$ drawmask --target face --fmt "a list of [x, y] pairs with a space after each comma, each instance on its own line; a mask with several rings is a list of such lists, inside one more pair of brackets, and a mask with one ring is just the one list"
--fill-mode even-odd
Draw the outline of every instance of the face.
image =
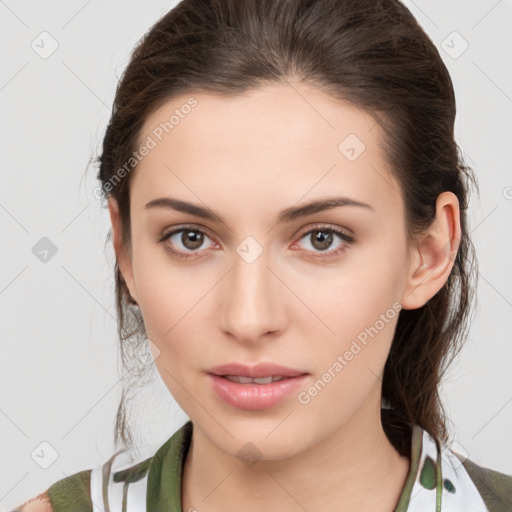
[[[233, 455], [250, 440], [267, 459], [278, 459], [298, 453], [345, 428], [361, 429], [380, 418], [381, 377], [406, 291], [409, 256], [405, 235], [404, 205], [400, 190], [384, 157], [380, 127], [370, 115], [304, 84], [267, 86], [237, 97], [223, 97], [201, 93], [174, 98], [147, 118], [139, 140], [151, 147], [132, 176], [131, 193], [132, 254], [121, 267], [130, 291], [139, 304], [148, 337], [160, 352], [154, 363], [169, 390], [200, 431], [220, 449]], [[250, 369], [261, 363], [279, 364], [295, 374], [274, 384], [236, 383], [225, 377], [210, 375], [214, 368], [234, 362]], [[334, 200], [330, 207], [296, 209], [326, 199]], [[261, 375], [283, 376], [284, 370], [263, 368]], [[236, 368], [217, 371], [222, 375], [242, 375]], [[175, 114], [173, 128], [161, 128]], [[194, 108], [182, 108], [192, 96]], [[201, 216], [199, 208], [211, 212], [210, 217]]]

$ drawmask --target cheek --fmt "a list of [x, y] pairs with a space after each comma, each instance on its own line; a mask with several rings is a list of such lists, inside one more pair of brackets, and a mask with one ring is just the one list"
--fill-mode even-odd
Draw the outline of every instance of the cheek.
[[314, 375], [310, 385], [301, 392], [299, 403], [305, 405], [304, 413], [321, 428], [324, 411], [329, 411], [342, 422], [352, 416], [365, 399], [382, 380], [382, 373], [391, 346], [400, 308], [398, 302], [393, 306], [388, 300], [388, 295], [377, 296], [372, 296], [371, 300], [364, 297], [347, 297], [334, 306], [323, 303], [323, 311], [327, 313], [324, 319], [336, 333], [322, 336], [321, 349], [310, 352]]
[[186, 315], [193, 311], [207, 290], [207, 285], [200, 277], [184, 267], [180, 268], [169, 261], [169, 257], [160, 246], [151, 247], [148, 243], [148, 247], [140, 247], [134, 251], [133, 260], [133, 272], [139, 300], [139, 304], [144, 320], [148, 337], [152, 336], [159, 340], [172, 336], [176, 327], [181, 322], [186, 321]]
[[[366, 267], [366, 271], [358, 271], [352, 267], [345, 269], [341, 269], [338, 275], [325, 275], [321, 286], [322, 280], [318, 274], [314, 279], [308, 276], [298, 282], [297, 289], [302, 290], [303, 301], [309, 311], [306, 316], [316, 319], [316, 329], [325, 336], [339, 340], [341, 344], [349, 338], [355, 337], [366, 328], [375, 324], [379, 319], [384, 318], [386, 326], [396, 315], [395, 310], [399, 306], [397, 302], [399, 288], [396, 284], [399, 280], [399, 275], [390, 268], [385, 272], [376, 272], [370, 267]], [[379, 332], [385, 326], [378, 321]], [[301, 308], [300, 304], [295, 308]]]
[[[345, 376], [334, 380], [347, 380], [353, 383], [366, 374], [370, 380], [375, 380], [385, 364], [392, 342], [401, 307], [397, 299], [399, 295], [400, 272], [398, 263], [391, 267], [386, 261], [399, 261], [391, 256], [385, 257], [381, 251], [381, 259], [375, 259], [370, 266], [363, 258], [354, 265], [347, 266], [347, 270], [342, 269], [337, 277], [326, 276], [325, 286], [311, 286], [311, 282], [304, 280], [302, 289], [307, 291], [307, 306], [318, 316], [309, 328], [310, 332], [309, 336], [313, 341], [321, 333], [321, 349], [315, 355], [317, 360], [316, 369], [321, 374], [331, 368], [331, 372]], [[342, 359], [343, 370], [337, 372], [332, 368], [338, 359], [339, 355]]]
[[198, 354], [204, 353], [205, 328], [204, 323], [207, 313], [205, 309], [208, 305], [208, 293], [217, 281], [207, 269], [199, 271], [191, 267], [180, 267], [168, 261], [169, 256], [158, 254], [163, 250], [141, 248], [133, 254], [134, 274], [141, 311], [147, 336], [160, 350], [155, 362], [159, 373], [173, 395], [180, 396], [180, 386], [173, 377], [184, 384], [188, 382], [190, 369], [198, 365]]
[[323, 337], [324, 341], [323, 348], [317, 355], [319, 364], [316, 368], [323, 372], [332, 367], [337, 361], [343, 365], [342, 371], [337, 364], [338, 373], [342, 372], [347, 378], [350, 373], [357, 377], [372, 370], [377, 376], [384, 365], [390, 349], [399, 312], [399, 303], [393, 305], [384, 299], [380, 301], [373, 299], [373, 301], [352, 299], [331, 310], [325, 319], [334, 333]]

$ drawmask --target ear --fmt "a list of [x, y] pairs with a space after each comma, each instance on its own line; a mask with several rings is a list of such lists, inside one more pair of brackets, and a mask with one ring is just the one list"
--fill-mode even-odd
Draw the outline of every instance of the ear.
[[121, 222], [118, 205], [116, 200], [112, 198], [108, 198], [108, 204], [109, 212], [112, 225], [113, 239], [113, 244], [119, 269], [124, 280], [133, 299], [138, 302], [136, 289], [133, 277], [133, 271], [131, 257], [125, 250], [122, 243], [122, 237]]
[[452, 192], [446, 191], [439, 195], [436, 201], [436, 216], [430, 227], [421, 236], [411, 254], [407, 278], [401, 302], [403, 309], [416, 309], [421, 307], [431, 299], [445, 284], [453, 267], [456, 256], [460, 243], [461, 232], [459, 203], [457, 197]]

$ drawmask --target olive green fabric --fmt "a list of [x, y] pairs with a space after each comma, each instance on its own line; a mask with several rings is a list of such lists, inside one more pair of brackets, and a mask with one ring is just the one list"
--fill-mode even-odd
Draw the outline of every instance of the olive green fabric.
[[512, 511], [512, 476], [507, 475], [479, 465], [468, 459], [462, 460], [464, 466], [477, 488], [489, 511], [490, 512], [504, 512]]
[[80, 472], [76, 473], [58, 481], [48, 488], [48, 493], [54, 512], [60, 511], [71, 512], [92, 512], [92, 505], [90, 493], [90, 482], [91, 470], [85, 470]]
[[417, 428], [413, 428], [412, 434], [411, 447], [410, 467], [408, 475], [397, 505], [393, 512], [407, 512], [409, 505], [412, 491], [419, 468], [422, 443], [422, 434], [421, 430]]
[[192, 434], [192, 424], [189, 420], [185, 425], [172, 436], [157, 452], [150, 467], [148, 479], [147, 510], [154, 512], [168, 512], [172, 511], [181, 512], [181, 478], [183, 466], [190, 445]]

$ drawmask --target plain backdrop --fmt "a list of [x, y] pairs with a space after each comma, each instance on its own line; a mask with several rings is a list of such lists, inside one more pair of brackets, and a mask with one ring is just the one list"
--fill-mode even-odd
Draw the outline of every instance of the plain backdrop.
[[[1, 320], [0, 483], [0, 509], [7, 510], [42, 491], [61, 477], [101, 464], [113, 453], [113, 426], [120, 393], [114, 299], [113, 250], [104, 244], [110, 227], [108, 214], [94, 194], [96, 168], [88, 162], [97, 155], [109, 116], [115, 88], [135, 43], [175, 2], [164, 1], [62, 0], [52, 2], [0, 0], [1, 29], [0, 118], [2, 143], [0, 205], [2, 260], [0, 282]], [[471, 231], [480, 264], [478, 302], [468, 341], [450, 370], [441, 390], [454, 439], [475, 462], [512, 475], [512, 170], [512, 4], [510, 0], [407, 1], [406, 3], [438, 48], [451, 74], [457, 97], [456, 139], [479, 179], [481, 198], [471, 195]], [[140, 390], [132, 408], [142, 456], [149, 455], [187, 420], [155, 373], [155, 382]], [[40, 261], [41, 248], [48, 251], [47, 261]]]

